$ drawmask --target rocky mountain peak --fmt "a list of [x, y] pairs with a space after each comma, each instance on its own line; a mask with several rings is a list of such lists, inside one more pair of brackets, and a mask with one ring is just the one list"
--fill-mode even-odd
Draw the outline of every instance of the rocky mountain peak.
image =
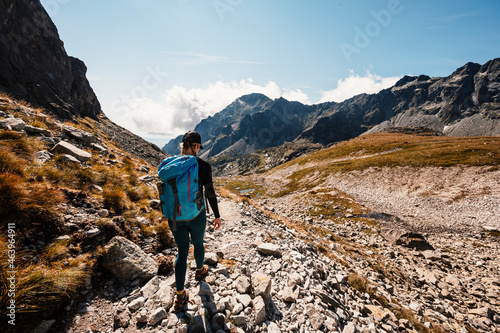
[[90, 117], [96, 119], [101, 110], [100, 105], [86, 77], [86, 67], [82, 61], [68, 56], [61, 41], [56, 27], [39, 1], [23, 0], [0, 0], [0, 47], [2, 51], [0, 55], [0, 91], [6, 92], [31, 103], [45, 108], [60, 118], [69, 119], [76, 117]]

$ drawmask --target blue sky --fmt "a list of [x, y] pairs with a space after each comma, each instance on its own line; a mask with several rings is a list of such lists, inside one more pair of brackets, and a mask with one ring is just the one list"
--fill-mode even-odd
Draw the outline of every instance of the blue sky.
[[500, 55], [500, 1], [428, 0], [313, 0], [209, 0], [41, 0], [56, 25], [68, 54], [84, 61], [88, 68], [87, 76], [101, 103], [104, 113], [112, 120], [161, 147], [170, 139], [195, 126], [200, 120], [221, 110], [239, 96], [253, 92], [261, 92], [272, 98], [283, 97], [309, 104], [332, 100], [339, 101], [362, 92], [373, 93], [392, 85], [403, 75], [446, 76], [469, 61], [482, 64]]

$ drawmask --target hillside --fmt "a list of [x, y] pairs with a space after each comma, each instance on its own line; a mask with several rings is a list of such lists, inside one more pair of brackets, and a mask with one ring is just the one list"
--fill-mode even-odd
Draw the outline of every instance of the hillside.
[[[500, 285], [498, 267], [499, 236], [498, 223], [500, 141], [497, 137], [457, 138], [387, 133], [364, 136], [304, 155], [267, 171], [242, 177], [217, 178], [217, 186], [223, 229], [217, 232], [208, 226], [206, 263], [210, 264], [210, 275], [201, 283], [191, 282], [192, 271], [188, 272], [188, 290], [192, 296], [185, 313], [172, 314], [173, 286], [173, 263], [176, 253], [168, 227], [160, 218], [152, 167], [121, 150], [99, 127], [99, 123], [88, 119], [83, 123], [61, 123], [39, 110], [3, 95], [1, 102], [0, 159], [0, 216], [16, 234], [16, 321], [25, 332], [37, 327], [37, 332], [97, 331], [146, 332], [168, 331], [283, 332], [320, 331], [341, 332], [366, 330], [412, 332], [443, 332], [447, 331], [490, 332], [499, 329]], [[7, 235], [0, 240], [3, 256], [7, 255], [8, 240]], [[7, 258], [3, 257], [2, 280], [8, 278]], [[4, 288], [0, 300], [4, 310], [9, 298]]]
[[[204, 158], [219, 156], [237, 157], [253, 153], [257, 150], [278, 146], [288, 142], [320, 144], [326, 146], [330, 144], [356, 137], [364, 132], [374, 133], [393, 128], [425, 128], [451, 136], [483, 136], [500, 135], [500, 58], [482, 64], [468, 63], [446, 77], [405, 76], [392, 87], [375, 94], [361, 94], [339, 103], [330, 102], [312, 105], [305, 105], [298, 102], [291, 102], [281, 98], [272, 100], [260, 94], [252, 94], [240, 97], [222, 111], [200, 122], [195, 128], [202, 136], [206, 149], [202, 151]], [[170, 154], [177, 154], [181, 135], [166, 145], [163, 150]]]

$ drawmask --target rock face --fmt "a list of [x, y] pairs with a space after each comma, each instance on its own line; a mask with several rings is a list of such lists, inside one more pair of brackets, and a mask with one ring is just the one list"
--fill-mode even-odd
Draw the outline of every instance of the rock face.
[[125, 238], [119, 236], [115, 236], [106, 247], [106, 251], [103, 260], [103, 266], [110, 271], [121, 281], [131, 281], [136, 279], [145, 280], [149, 279], [156, 275], [158, 271], [158, 266], [156, 262], [140, 249], [140, 247]]
[[75, 116], [96, 118], [101, 111], [100, 105], [86, 77], [86, 68], [83, 62], [67, 55], [63, 43], [60, 39], [56, 28], [43, 7], [39, 1], [21, 0], [0, 0], [0, 47], [2, 51], [0, 55], [0, 89], [26, 100], [34, 104], [42, 106], [50, 110], [60, 117], [67, 119]]
[[[256, 150], [281, 145], [286, 142], [310, 142], [324, 145], [353, 138], [363, 133], [368, 129], [368, 133], [384, 131], [394, 128], [424, 128], [433, 132], [453, 136], [477, 136], [500, 135], [500, 57], [483, 64], [468, 63], [447, 77], [405, 76], [392, 87], [371, 95], [361, 94], [340, 103], [329, 102], [315, 105], [304, 105], [298, 102], [290, 102], [282, 98], [271, 100], [262, 94], [253, 94], [240, 97], [222, 111], [200, 122], [195, 128], [202, 136], [204, 148], [202, 157], [209, 157], [218, 155], [237, 156], [248, 154]], [[162, 149], [169, 154], [176, 154], [182, 136], [173, 140]]]

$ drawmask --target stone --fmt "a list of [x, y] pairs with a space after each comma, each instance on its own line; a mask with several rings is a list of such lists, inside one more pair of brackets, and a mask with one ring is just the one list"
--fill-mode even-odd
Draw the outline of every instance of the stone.
[[6, 119], [0, 119], [0, 127], [9, 128], [12, 130], [16, 131], [20, 131], [24, 130], [25, 126], [26, 126], [25, 122], [21, 119], [17, 118], [8, 118]]
[[97, 142], [97, 138], [92, 134], [83, 130], [79, 129], [76, 128], [68, 125], [62, 124], [61, 126], [61, 130], [67, 135], [72, 138], [82, 143], [89, 145], [89, 144]]
[[168, 315], [164, 308], [160, 307], [161, 308], [158, 308], [153, 311], [148, 319], [148, 325], [152, 325], [151, 326], [155, 325], [164, 319], [167, 318]]
[[213, 293], [209, 284], [204, 281], [201, 281], [198, 292], [198, 295], [201, 296], [211, 297], [213, 294]]
[[391, 311], [380, 306], [373, 305], [367, 304], [365, 306], [373, 316], [376, 321], [379, 322], [384, 322], [389, 319], [394, 320], [392, 321], [397, 321], [396, 317]]
[[152, 278], [141, 288], [140, 293], [146, 300], [150, 298], [155, 294], [156, 294], [159, 288], [159, 286], [160, 280], [158, 276], [155, 276]]
[[52, 132], [46, 129], [41, 128], [32, 126], [30, 125], [25, 125], [24, 130], [28, 133], [38, 135], [42, 135], [46, 137], [52, 137], [54, 136]]
[[211, 322], [212, 330], [216, 332], [219, 330], [223, 330], [227, 320], [225, 315], [221, 313], [216, 313], [212, 318]]
[[34, 333], [46, 333], [50, 332], [52, 327], [56, 321], [57, 320], [44, 320], [31, 332]]
[[98, 228], [93, 228], [89, 230], [85, 233], [88, 238], [92, 238], [96, 236], [101, 233], [101, 230]]
[[[106, 209], [99, 209], [98, 211], [97, 209], [97, 214], [101, 217], [108, 217], [109, 215], [109, 211]], [[102, 187], [101, 190], [102, 192]]]
[[132, 301], [128, 306], [130, 310], [135, 311], [142, 307], [143, 306], [145, 302], [145, 298], [141, 296], [141, 297], [138, 298]]
[[125, 308], [118, 308], [114, 316], [114, 327], [117, 328], [124, 328], [128, 327], [129, 324], [131, 319], [131, 314], [129, 310]]
[[416, 270], [416, 271], [420, 278], [420, 280], [428, 284], [436, 284], [438, 281], [434, 273], [424, 268], [417, 267]]
[[415, 249], [420, 251], [433, 250], [435, 249], [428, 242], [422, 234], [398, 229], [387, 229], [381, 231], [381, 236], [394, 245], [400, 245], [406, 247]]
[[322, 327], [325, 320], [325, 316], [322, 314], [318, 312], [314, 312], [310, 318], [310, 320], [312, 327], [316, 330], [320, 330], [321, 326]]
[[90, 160], [92, 156], [91, 154], [65, 141], [61, 141], [55, 145], [51, 150], [52, 153], [65, 154], [71, 155], [77, 159], [81, 162], [85, 162]]
[[211, 252], [207, 252], [206, 254], [205, 252], [205, 258], [204, 263], [210, 265], [216, 265], [218, 262], [218, 258], [216, 254], [216, 253]]
[[270, 333], [281, 333], [281, 331], [278, 326], [275, 322], [271, 322], [268, 326], [267, 328], [267, 332]]
[[250, 305], [252, 300], [250, 296], [245, 294], [238, 294], [236, 297], [237, 301], [242, 304], [245, 308], [249, 306]]
[[251, 283], [248, 277], [244, 276], [239, 276], [233, 283], [233, 287], [241, 294], [249, 294], [251, 291]]
[[357, 333], [358, 331], [354, 322], [350, 322], [343, 328], [342, 333]]
[[265, 255], [271, 255], [277, 257], [281, 257], [282, 255], [280, 248], [278, 245], [270, 243], [264, 243], [257, 246], [257, 250], [261, 253]]
[[52, 154], [45, 150], [44, 150], [37, 152], [35, 155], [38, 160], [43, 163], [53, 158], [53, 154]]
[[292, 303], [296, 301], [298, 297], [299, 291], [299, 289], [295, 290], [297, 291], [295, 293], [291, 287], [285, 287], [283, 290], [282, 299], [286, 302]]
[[469, 314], [477, 315], [483, 317], [490, 318], [490, 320], [493, 316], [494, 312], [490, 307], [486, 306], [487, 307], [483, 307], [475, 309], [469, 310]]
[[260, 296], [258, 296], [252, 301], [253, 305], [255, 317], [255, 324], [258, 325], [264, 321], [266, 320], [266, 311], [264, 299]]
[[169, 281], [165, 279], [165, 281], [160, 282], [159, 287], [157, 292], [154, 296], [154, 298], [159, 300], [164, 308], [168, 310], [172, 307], [173, 303], [173, 295], [174, 291]]
[[288, 279], [288, 286], [292, 287], [292, 288], [296, 286], [297, 285], [302, 285], [304, 282], [304, 278], [299, 274], [295, 272], [291, 274]]
[[267, 276], [263, 274], [259, 273], [255, 273], [253, 274], [252, 275], [252, 285], [255, 297], [261, 296], [265, 300], [267, 301], [270, 297], [271, 287], [272, 287], [272, 283], [271, 279]]
[[124, 237], [116, 236], [107, 244], [103, 257], [103, 267], [111, 271], [115, 277], [119, 279], [123, 283], [137, 279], [144, 280], [148, 280], [157, 275], [158, 269], [158, 265], [154, 260], [141, 250], [139, 246]]
[[78, 164], [81, 162], [75, 157], [71, 155], [67, 154], [63, 154], [59, 156], [60, 161], [65, 162], [73, 163]]
[[233, 321], [235, 325], [242, 326], [246, 325], [247, 323], [247, 317], [244, 315], [233, 315], [235, 316], [231, 316], [231, 320]]

